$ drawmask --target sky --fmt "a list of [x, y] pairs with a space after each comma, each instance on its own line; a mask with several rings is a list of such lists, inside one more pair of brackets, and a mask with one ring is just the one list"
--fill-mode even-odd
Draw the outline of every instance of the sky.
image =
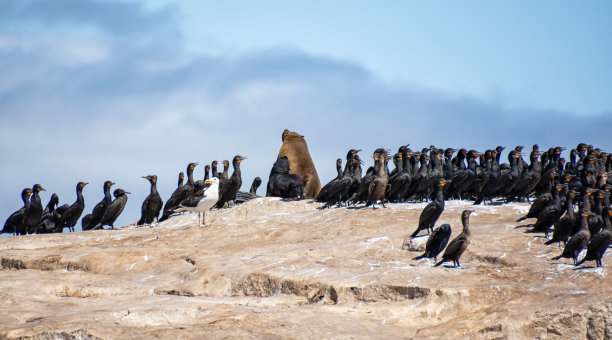
[[38, 182], [47, 190], [40, 195], [45, 205], [54, 191], [62, 204], [74, 202], [76, 182], [90, 182], [84, 191], [87, 214], [102, 197], [102, 182], [109, 180], [132, 194], [116, 225], [126, 225], [139, 219], [141, 203], [149, 192], [149, 183], [140, 177], [156, 173], [160, 192], [165, 202], [176, 186], [178, 173], [196, 161], [195, 180], [203, 178], [203, 165], [241, 155], [249, 158], [242, 163], [243, 191], [257, 175], [265, 181], [257, 193], [264, 194], [268, 175], [281, 144], [281, 133], [286, 128], [304, 135], [323, 184], [335, 177], [335, 160], [352, 148], [363, 149], [362, 157], [370, 166], [372, 150], [382, 146], [393, 151], [409, 142], [414, 150], [431, 145], [482, 150], [501, 145], [511, 148], [517, 145], [563, 146], [569, 149], [582, 141], [612, 152], [610, 133], [612, 122], [612, 45], [610, 41], [612, 3], [601, 1], [543, 1], [533, 2], [443, 1], [433, 2], [397, 1], [378, 3], [367, 1], [237, 1], [33, 0], [4, 0], [0, 2], [0, 200], [0, 223], [21, 206], [20, 191]]

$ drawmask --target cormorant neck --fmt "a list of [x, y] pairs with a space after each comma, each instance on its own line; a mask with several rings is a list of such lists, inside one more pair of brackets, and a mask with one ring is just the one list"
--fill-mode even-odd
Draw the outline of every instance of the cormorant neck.
[[156, 180], [155, 182], [151, 182], [151, 188], [150, 192], [151, 194], [155, 194], [158, 193], [156, 184]]
[[109, 187], [105, 185], [104, 188], [104, 196], [105, 200], [109, 201], [113, 200], [112, 199], [110, 191], [110, 187]]
[[463, 233], [469, 235], [470, 235], [471, 232], [469, 226], [469, 215], [464, 215], [466, 216], [462, 216]]

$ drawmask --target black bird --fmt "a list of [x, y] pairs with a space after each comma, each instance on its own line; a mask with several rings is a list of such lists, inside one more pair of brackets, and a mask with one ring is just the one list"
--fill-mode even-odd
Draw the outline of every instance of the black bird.
[[358, 161], [354, 159], [350, 159], [345, 166], [342, 177], [340, 179], [331, 182], [326, 185], [327, 189], [327, 200], [323, 201], [318, 196], [316, 200], [318, 202], [325, 202], [325, 204], [318, 209], [330, 208], [333, 204], [337, 204], [340, 206], [344, 197], [346, 196], [350, 189], [353, 183], [353, 172], [354, 168], [358, 165]]
[[582, 210], [580, 218], [580, 227], [579, 231], [570, 238], [565, 247], [561, 255], [553, 258], [550, 260], [557, 260], [561, 258], [561, 257], [574, 259], [573, 260], [574, 265], [577, 265], [577, 258], [582, 249], [586, 247], [588, 243], [591, 236], [588, 225], [587, 219], [591, 212], [587, 210]]
[[110, 191], [111, 187], [116, 183], [109, 181], [104, 181], [103, 188], [104, 196], [102, 200], [94, 206], [91, 214], [88, 214], [83, 217], [81, 222], [82, 224], [82, 230], [90, 230], [100, 222], [107, 207], [112, 201], [112, 197]]
[[348, 161], [345, 167], [345, 171], [342, 171], [342, 159], [338, 158], [336, 162], [336, 166], [338, 174], [336, 178], [333, 179], [322, 187], [317, 196], [315, 200], [318, 202], [326, 202], [333, 198], [332, 195], [334, 194], [333, 189], [337, 187], [337, 182], [340, 181], [346, 171], [348, 167]]
[[231, 201], [234, 201], [242, 183], [240, 165], [240, 163], [247, 158], [236, 154], [232, 160], [233, 172], [231, 176], [226, 181], [223, 189], [223, 193], [219, 192], [219, 200], [216, 205], [218, 209], [222, 208], [225, 204]]
[[141, 217], [136, 225], [151, 224], [159, 217], [159, 213], [162, 207], [163, 203], [162, 199], [157, 190], [157, 175], [151, 175], [142, 177], [146, 179], [151, 183], [150, 193], [145, 199], [142, 204], [141, 211]]
[[429, 234], [431, 228], [432, 232], [436, 222], [439, 218], [444, 209], [444, 205], [443, 187], [449, 182], [445, 180], [439, 180], [437, 186], [435, 199], [426, 206], [421, 213], [419, 219], [419, 223], [417, 228], [410, 237], [413, 238], [422, 230], [426, 230]]
[[[516, 221], [520, 222], [526, 219], [531, 218], [536, 218], [541, 211], [553, 200], [552, 189], [552, 183], [551, 186], [547, 192], [540, 195], [533, 201], [527, 214]], [[551, 180], [556, 176], [553, 172], [551, 175], [552, 176]]]
[[396, 167], [396, 174], [389, 179], [389, 189], [387, 195], [389, 201], [394, 202], [400, 202], [403, 198], [409, 188], [411, 181], [412, 177], [411, 172], [408, 166], [409, 159], [407, 158], [412, 157], [408, 153], [405, 147], [400, 147], [399, 157], [399, 161]]
[[56, 208], [59, 202], [59, 198], [58, 198], [57, 194], [53, 193], [46, 207], [43, 212], [39, 226], [38, 231], [40, 233], [48, 233], [52, 232], [55, 228], [56, 223], [58, 223], [60, 216]]
[[389, 179], [387, 167], [388, 156], [386, 150], [382, 149], [377, 149], [375, 152], [373, 157], [375, 161], [374, 176], [368, 187], [368, 197], [365, 206], [367, 207], [371, 205], [375, 209], [376, 202], [380, 200], [382, 207], [385, 208], [384, 201], [386, 192], [388, 188], [388, 179]]
[[603, 266], [601, 260], [604, 254], [609, 246], [612, 242], [612, 226], [610, 220], [612, 213], [609, 207], [606, 207], [604, 214], [604, 227], [599, 233], [592, 237], [587, 246], [587, 252], [584, 258], [575, 265], [579, 265], [586, 261], [596, 261], [597, 267]]
[[[187, 172], [188, 180], [186, 184], [182, 184], [184, 176], [182, 172], [179, 175], [179, 184], [177, 188], [166, 202], [163, 209], [163, 213], [161, 218], [159, 218], [159, 222], [162, 222], [169, 218], [174, 211], [180, 204], [180, 203], [192, 193], [194, 188], [193, 173], [195, 166], [196, 168], [197, 163], [189, 163], [187, 167]], [[216, 169], [215, 165], [212, 167]]]
[[211, 164], [211, 177], [214, 177], [219, 178], [219, 174], [217, 170], [218, 164], [218, 163], [215, 159]]
[[255, 178], [252, 183], [252, 185], [249, 191], [250, 192], [239, 191], [236, 197], [236, 204], [241, 204], [258, 197], [262, 197], [256, 194], [256, 192], [259, 186], [261, 185], [262, 181], [260, 177], [255, 177]]
[[21, 197], [23, 202], [23, 206], [21, 208], [10, 215], [5, 222], [3, 229], [1, 233], [11, 233], [15, 235], [19, 234], [24, 235], [28, 232], [25, 227], [25, 217], [28, 210], [30, 206], [30, 201], [29, 199], [32, 194], [32, 189], [28, 188], [24, 188], [21, 193]]
[[447, 244], [450, 238], [451, 234], [451, 226], [448, 224], [443, 224], [432, 232], [427, 241], [425, 253], [422, 255], [414, 258], [414, 260], [418, 260], [424, 258], [434, 258], [434, 263], [438, 262], [437, 261], [437, 256], [443, 251]]
[[442, 257], [441, 261], [434, 266], [438, 266], [445, 262], [453, 260], [455, 267], [460, 267], [459, 259], [469, 245], [471, 241], [471, 231], [469, 227], [469, 217], [474, 210], [463, 210], [461, 217], [463, 228], [462, 233], [452, 240], [446, 249]]
[[564, 189], [564, 185], [559, 184], [555, 186], [552, 192], [553, 200], [538, 214], [537, 219], [533, 226], [532, 230], [529, 232], [545, 232], [547, 238], [548, 237], [549, 229], [555, 222], [557, 222], [562, 212], [562, 202], [560, 198], [560, 191]]
[[84, 198], [82, 194], [83, 188], [89, 183], [83, 182], [79, 182], [76, 187], [76, 191], [77, 197], [75, 201], [72, 205], [68, 206], [65, 211], [61, 212], [61, 217], [59, 221], [59, 225], [56, 225], [56, 232], [62, 232], [64, 228], [68, 227], [70, 231], [74, 232], [74, 228], [83, 211], [85, 207]]
[[226, 188], [226, 185], [228, 181], [229, 161], [225, 160], [223, 162], [224, 168], [222, 173], [218, 173], [219, 179], [219, 197], [221, 197]]
[[551, 239], [544, 244], [549, 245], [555, 242], [563, 242], [565, 245], [576, 225], [578, 221], [576, 216], [574, 212], [574, 200], [578, 193], [572, 190], [568, 194], [566, 201], [567, 206], [565, 215], [558, 221], [554, 225], [553, 234]]
[[296, 174], [290, 174], [290, 162], [286, 156], [282, 156], [276, 160], [270, 172], [269, 179], [267, 184], [266, 197], [279, 197], [287, 199], [292, 198], [300, 198], [303, 196], [304, 184], [302, 177]]
[[341, 178], [343, 173], [342, 168], [342, 159], [340, 158], [338, 158], [336, 162], [337, 175], [336, 179], [337, 179]]
[[129, 192], [125, 192], [124, 190], [119, 188], [114, 191], [113, 194], [115, 198], [107, 207], [101, 220], [97, 225], [92, 228], [92, 230], [100, 229], [105, 225], [109, 225], [113, 230], [114, 228], [113, 224], [122, 212], [127, 202]]
[[43, 211], [41, 200], [39, 195], [40, 191], [46, 190], [39, 184], [35, 184], [32, 189], [32, 195], [30, 201], [30, 206], [26, 213], [24, 221], [26, 230], [29, 233], [36, 233], [40, 223]]

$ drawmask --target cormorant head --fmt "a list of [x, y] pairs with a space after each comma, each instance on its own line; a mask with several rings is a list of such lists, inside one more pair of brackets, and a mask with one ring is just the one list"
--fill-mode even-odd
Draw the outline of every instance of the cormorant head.
[[32, 192], [39, 193], [41, 191], [45, 191], [45, 189], [39, 184], [35, 184], [32, 189]]
[[59, 203], [59, 198], [57, 194], [53, 193], [51, 196], [50, 201], [53, 205], [55, 205]]
[[32, 189], [28, 188], [24, 188], [22, 191], [22, 198], [26, 198], [25, 199], [29, 198], [32, 193]]
[[218, 164], [218, 163], [215, 159], [211, 164], [213, 169], [216, 169]]
[[81, 189], [79, 190], [81, 190], [88, 184], [90, 183], [87, 182], [79, 182], [77, 185], [77, 190]]
[[120, 188], [114, 190], [113, 194], [115, 198], [118, 198], [127, 194], [132, 194], [129, 192], [127, 192]]
[[114, 183], [111, 181], [105, 181], [104, 184], [104, 186], [102, 187], [106, 188], [110, 188], [116, 183]]
[[462, 217], [466, 217], [470, 215], [475, 211], [473, 210], [464, 210], [462, 213]]
[[183, 172], [180, 172], [179, 175], [179, 179], [182, 179], [180, 180], [184, 179], [185, 176]]
[[189, 170], [193, 170], [198, 164], [197, 162], [195, 163], [189, 163], [187, 168], [188, 172]]
[[262, 182], [262, 179], [259, 177], [255, 177], [254, 181], [253, 182], [253, 186], [257, 187], [256, 188], [260, 186]]
[[237, 162], [239, 163], [248, 158], [238, 155], [237, 155], [233, 158], [233, 162]]

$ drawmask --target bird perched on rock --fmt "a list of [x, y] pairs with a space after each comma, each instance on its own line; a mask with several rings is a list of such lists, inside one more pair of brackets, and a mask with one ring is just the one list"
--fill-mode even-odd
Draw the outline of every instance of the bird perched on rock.
[[447, 244], [450, 238], [451, 234], [451, 226], [448, 224], [443, 224], [432, 232], [427, 241], [425, 253], [422, 255], [414, 258], [414, 260], [418, 260], [424, 258], [434, 258], [434, 263], [438, 262], [437, 261], [437, 256], [443, 251]]
[[580, 227], [579, 231], [570, 238], [565, 247], [561, 255], [553, 258], [550, 260], [557, 260], [561, 258], [561, 257], [574, 259], [573, 260], [574, 265], [577, 265], [577, 258], [579, 254], [587, 245], [591, 236], [588, 225], [588, 218], [591, 214], [591, 212], [587, 210], [583, 210], [580, 215]]
[[149, 181], [151, 185], [150, 189], [150, 193], [143, 202], [141, 209], [141, 217], [137, 224], [138, 225], [149, 224], [153, 223], [154, 220], [158, 218], [163, 202], [157, 190], [157, 175], [151, 175], [147, 176], [142, 176]]
[[58, 208], [58, 212], [62, 215], [59, 221], [59, 225], [56, 225], [56, 231], [61, 233], [65, 227], [69, 228], [71, 232], [74, 232], [74, 228], [84, 209], [85, 205], [84, 198], [82, 192], [84, 188], [88, 183], [86, 182], [79, 182], [76, 187], [76, 191], [77, 197], [74, 203], [64, 209], [62, 207]]
[[471, 231], [469, 227], [469, 218], [473, 210], [463, 210], [461, 217], [463, 228], [462, 233], [450, 242], [443, 255], [441, 261], [434, 266], [438, 266], [445, 262], [449, 261], [453, 261], [455, 267], [460, 267], [459, 259], [462, 255], [469, 245], [471, 241]]
[[19, 234], [24, 235], [27, 233], [24, 222], [27, 211], [30, 205], [30, 201], [29, 199], [33, 189], [27, 188], [22, 189], [21, 197], [23, 202], [23, 206], [21, 208], [10, 215], [5, 222], [3, 229], [1, 233], [11, 233], [15, 235]]
[[241, 174], [240, 163], [247, 158], [236, 154], [232, 160], [233, 172], [231, 176], [227, 180], [223, 186], [223, 188], [220, 188], [219, 199], [216, 205], [218, 209], [222, 208], [226, 203], [234, 201], [242, 183]]
[[426, 206], [421, 213], [418, 226], [411, 236], [411, 238], [416, 237], [418, 233], [422, 230], [427, 230], [428, 234], [434, 227], [436, 222], [439, 218], [444, 209], [444, 205], [443, 187], [449, 182], [445, 180], [439, 180], [437, 186], [435, 199]]
[[91, 214], [85, 215], [82, 220], [82, 230], [90, 230], [99, 223], [103, 216], [104, 212], [108, 206], [112, 201], [112, 197], [110, 192], [110, 188], [116, 183], [109, 181], [105, 181], [103, 185], [104, 198], [98, 203], [94, 207]]
[[[217, 203], [219, 199], [219, 195], [218, 191], [219, 187], [219, 178], [213, 177], [205, 181], [206, 187], [200, 200], [194, 205], [190, 206], [186, 206], [182, 205], [177, 208], [175, 212], [187, 211], [194, 212], [198, 212], [198, 225], [203, 224], [203, 226], [206, 226], [205, 219], [205, 212], [212, 208]], [[200, 213], [202, 214], [202, 219], [200, 223]]]
[[115, 198], [107, 207], [100, 222], [95, 226], [91, 229], [94, 230], [101, 229], [105, 225], [109, 225], [114, 230], [114, 223], [124, 209], [127, 202], [128, 198], [127, 194], [131, 194], [119, 188], [114, 191], [113, 194]]

